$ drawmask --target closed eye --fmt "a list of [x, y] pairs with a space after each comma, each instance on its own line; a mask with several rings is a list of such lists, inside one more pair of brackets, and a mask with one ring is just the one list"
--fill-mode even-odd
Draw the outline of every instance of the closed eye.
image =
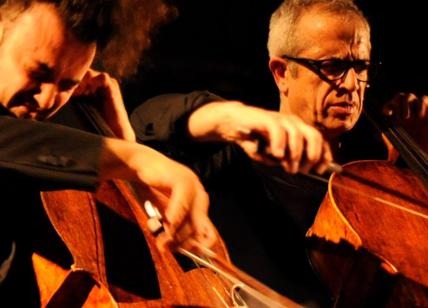
[[[34, 82], [39, 83], [55, 83], [54, 70], [44, 63], [37, 62], [36, 67], [30, 67], [28, 70], [28, 75]], [[59, 81], [58, 86], [58, 90], [66, 92], [71, 90], [79, 84], [79, 80], [68, 79], [64, 79]]]
[[67, 79], [65, 80], [61, 80], [58, 87], [60, 91], [69, 91], [71, 90], [78, 85], [79, 81], [75, 80]]
[[41, 83], [51, 82], [53, 79], [51, 74], [50, 73], [43, 70], [30, 70], [28, 73], [28, 74], [32, 80], [36, 82]]

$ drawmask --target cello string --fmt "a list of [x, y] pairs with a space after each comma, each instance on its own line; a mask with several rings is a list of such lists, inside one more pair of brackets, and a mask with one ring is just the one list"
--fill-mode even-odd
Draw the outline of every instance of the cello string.
[[[233, 273], [233, 270], [223, 264], [227, 264], [228, 263], [221, 258], [213, 251], [203, 246], [198, 242], [194, 240], [194, 244], [201, 252], [202, 257], [198, 254], [195, 254], [199, 257], [203, 259], [211, 264], [213, 268], [211, 269], [218, 277], [222, 281], [222, 285], [225, 292], [230, 298], [234, 305], [233, 307], [240, 307], [244, 308], [249, 306], [239, 292], [236, 291], [241, 285], [234, 284], [228, 287], [228, 277], [223, 277], [214, 263], [213, 260], [217, 261], [217, 263], [221, 264], [231, 272]], [[187, 256], [193, 261], [198, 268], [202, 267], [199, 262], [190, 256]], [[218, 291], [214, 289], [215, 293]]]
[[[398, 127], [394, 124], [389, 123], [386, 119], [381, 117], [375, 110], [373, 106], [375, 104], [365, 104], [364, 109], [364, 115], [378, 132], [384, 134], [389, 140], [399, 153], [402, 158], [413, 172], [423, 181], [425, 185], [428, 185], [428, 158], [424, 152], [419, 147], [410, 136], [402, 127]], [[376, 103], [379, 106], [379, 102], [372, 98]]]
[[[415, 210], [410, 209], [398, 204], [372, 195], [367, 193], [365, 193], [358, 189], [353, 188], [343, 185], [339, 183], [333, 183], [332, 185], [338, 188], [353, 192], [357, 194], [386, 205], [403, 211], [416, 216], [420, 217], [424, 219], [428, 219], [428, 215], [426, 215]], [[305, 176], [328, 184], [330, 180], [323, 178], [323, 177], [308, 173], [304, 173], [299, 173]], [[277, 181], [284, 182], [283, 180], [277, 177], [273, 177]]]
[[[282, 308], [286, 307], [274, 299], [270, 298], [256, 289], [246, 284], [240, 280], [226, 273], [212, 264], [210, 267], [210, 262], [202, 262], [201, 264], [212, 270], [215, 269], [214, 272], [222, 275], [234, 283], [234, 289], [238, 288], [245, 289], [247, 293], [251, 295], [262, 303], [266, 303], [267, 307], [273, 308], [277, 307]], [[98, 114], [93, 106], [89, 104], [85, 105], [79, 103], [78, 105], [93, 125], [100, 133], [111, 137], [115, 137], [114, 133], [106, 123], [100, 120]], [[136, 198], [139, 202], [139, 206], [134, 206], [134, 203], [130, 202], [130, 207], [137, 221], [137, 225], [142, 223], [138, 219], [136, 214], [144, 212], [141, 206], [141, 201], [131, 184], [127, 182], [123, 182]], [[203, 259], [192, 253], [181, 248], [181, 254], [186, 255], [195, 262], [195, 256], [198, 262], [203, 261]], [[234, 267], [229, 265], [214, 253], [213, 253], [219, 263], [222, 261], [224, 267], [228, 269]], [[214, 287], [214, 291], [219, 297], [221, 302], [228, 308], [228, 305], [216, 289]], [[241, 300], [245, 305], [235, 305], [232, 307], [247, 307], [244, 300], [240, 296], [239, 294], [236, 294], [237, 298]], [[283, 299], [290, 303], [290, 307], [302, 307], [299, 305], [295, 304], [291, 300]], [[237, 303], [233, 295], [231, 298], [233, 303]], [[230, 297], [230, 291], [225, 293]], [[204, 279], [208, 280], [204, 274], [203, 272]], [[150, 214], [146, 212], [146, 215], [150, 217]], [[157, 214], [161, 214], [158, 210]], [[234, 274], [234, 271], [230, 272]]]
[[[215, 265], [208, 262], [199, 256], [187, 250], [182, 248], [178, 248], [178, 251], [182, 254], [197, 261], [199, 263], [217, 272], [222, 275], [233, 283], [235, 288], [238, 288], [244, 290], [262, 303], [267, 305], [267, 307], [275, 308], [276, 307], [280, 308], [280, 307], [284, 308], [283, 304], [278, 302], [274, 299], [269, 297], [262, 293], [258, 291], [241, 280], [233, 276], [224, 270]], [[215, 253], [205, 247], [201, 246], [201, 248], [209, 254], [213, 259], [217, 261], [228, 270], [235, 273], [235, 270], [230, 268], [232, 267], [221, 259], [217, 257]], [[300, 307], [302, 306], [290, 302], [290, 307]]]
[[[147, 225], [151, 233], [155, 236], [161, 232], [167, 232], [163, 225], [163, 218], [160, 212], [156, 206], [149, 200], [145, 200], [142, 208], [148, 217]], [[206, 287], [210, 287], [219, 299], [222, 305], [229, 307], [225, 299], [216, 288], [215, 286], [211, 285], [204, 271], [202, 271], [201, 274], [205, 282]], [[191, 260], [199, 270], [203, 264], [189, 254], [184, 253], [189, 251], [179, 247], [178, 252], [187, 257]], [[232, 303], [233, 299], [228, 289], [225, 285], [224, 279], [220, 275], [219, 277], [224, 291], [227, 297], [228, 297]], [[201, 250], [203, 246], [198, 243], [197, 241], [193, 240], [192, 243]], [[204, 248], [205, 256], [209, 260], [205, 260], [207, 263], [210, 262], [206, 251]], [[209, 267], [205, 266], [212, 270], [218, 277], [218, 272]], [[210, 250], [211, 256], [216, 254]], [[131, 188], [135, 193], [135, 191], [131, 186]]]
[[[232, 291], [234, 290], [234, 286], [232, 285], [231, 287], [227, 285], [227, 278], [221, 276], [218, 272], [214, 271], [214, 272], [217, 276], [222, 282], [223, 289], [224, 291], [229, 297], [234, 304], [235, 304], [234, 307], [246, 307], [248, 306], [245, 301], [240, 295], [239, 293]], [[214, 266], [215, 266], [213, 262], [212, 261], [213, 258], [208, 257], [208, 255], [214, 256], [216, 260], [220, 259], [217, 254], [196, 242], [196, 243], [199, 248], [199, 249], [204, 251], [203, 255], [205, 255], [205, 260]], [[244, 303], [242, 305], [236, 304], [236, 298], [240, 303]], [[198, 263], [197, 261], [192, 259], [195, 264], [199, 264]], [[209, 251], [209, 254], [207, 254], [207, 251]]]
[[[334, 162], [330, 162], [326, 172], [332, 173], [335, 172], [344, 176], [346, 176], [361, 183], [376, 187], [381, 191], [385, 192], [404, 200], [418, 204], [428, 209], [428, 204], [422, 201], [414, 199], [397, 191], [389, 189], [378, 184], [358, 176], [345, 171], [343, 169], [340, 165]], [[334, 186], [340, 188], [350, 191], [355, 192], [360, 195], [379, 202], [391, 207], [404, 211], [424, 219], [428, 219], [428, 215], [419, 212], [405, 207], [395, 203], [360, 191], [337, 183], [333, 183]], [[279, 163], [279, 159], [271, 155], [267, 149], [266, 141], [258, 134], [249, 130], [242, 130], [241, 128], [240, 132], [247, 135], [251, 139], [257, 142], [257, 152], [260, 154], [265, 156], [275, 162]], [[299, 172], [302, 175], [328, 184], [329, 180], [311, 173]], [[280, 178], [275, 176], [270, 176], [275, 180], [284, 184], [289, 184]]]
[[[213, 271], [220, 279], [221, 280], [223, 285], [222, 284], [223, 289], [226, 294], [231, 300], [233, 303], [233, 299], [231, 294], [227, 287], [226, 286], [223, 277], [220, 275], [215, 271]], [[225, 307], [229, 307], [226, 301], [222, 296], [215, 286], [211, 286], [212, 289], [219, 299], [224, 306]], [[202, 269], [202, 265], [193, 258], [189, 256], [187, 256], [194, 264], [198, 269]], [[210, 286], [210, 284], [203, 270], [202, 272], [202, 277], [204, 278], [206, 285]], [[205, 261], [211, 263], [209, 264], [213, 264], [210, 262], [209, 258], [205, 258]], [[182, 248], [179, 248], [179, 253], [184, 254], [180, 250], [181, 249], [184, 251], [186, 251]], [[200, 245], [198, 245], [198, 247], [203, 247]]]
[[[416, 174], [422, 180], [424, 184], [428, 183], [428, 173], [426, 179], [421, 172], [415, 172], [416, 164], [417, 162], [421, 168], [417, 170], [427, 170], [422, 166], [428, 166], [428, 157], [423, 151], [419, 150], [412, 138], [402, 129], [395, 128], [393, 131], [391, 127], [390, 132], [401, 145], [404, 141], [411, 145], [411, 147], [405, 145], [406, 155], [412, 155], [411, 159], [414, 163], [411, 168]], [[428, 204], [422, 201], [414, 199], [412, 197], [391, 189], [387, 188], [363, 178], [345, 171], [343, 169], [340, 165], [334, 162], [330, 162], [326, 171], [330, 173], [337, 172], [335, 173], [347, 176], [361, 183], [378, 188], [379, 190], [390, 194], [406, 201], [421, 205], [423, 207], [428, 209]], [[255, 142], [257, 146], [257, 153], [266, 157], [274, 162], [278, 163], [281, 161], [269, 152], [267, 141], [260, 134], [245, 127], [238, 127], [238, 132], [244, 137]], [[428, 216], [415, 210], [408, 209], [400, 205], [390, 201], [354, 190], [359, 194], [387, 205], [404, 211], [427, 220]], [[329, 183], [327, 179], [305, 172], [299, 172], [303, 175], [325, 183]], [[369, 114], [365, 111], [365, 114], [369, 120], [375, 126], [378, 131], [382, 132], [379, 126]], [[285, 183], [282, 179], [272, 176], [274, 178], [278, 181]], [[344, 189], [353, 190], [345, 186], [340, 186]], [[400, 139], [395, 135], [400, 134]], [[335, 186], [340, 187], [336, 182]]]
[[[240, 296], [239, 299], [244, 305], [235, 305], [236, 302], [233, 297], [232, 292], [229, 291], [225, 284], [224, 279], [228, 280], [233, 283], [231, 290], [236, 286], [236, 281], [232, 281], [231, 276], [226, 275], [216, 266], [211, 262], [210, 258], [218, 259], [218, 256], [212, 251], [201, 245], [197, 242], [194, 242], [199, 249], [204, 251], [205, 258], [186, 249], [182, 248], [178, 248], [178, 252], [192, 260], [199, 269], [202, 265], [213, 271], [224, 283], [223, 287], [226, 293], [234, 304], [233, 307], [242, 307], [244, 308], [249, 306], [244, 301]], [[224, 303], [225, 307], [229, 307], [226, 302], [222, 297], [221, 299], [223, 303]], [[218, 292], [213, 286], [214, 292]], [[239, 286], [243, 286], [240, 283]], [[211, 257], [206, 257], [209, 255]], [[217, 295], [220, 296], [220, 294]]]
[[[238, 292], [234, 292], [234, 290], [242, 290], [259, 302], [271, 308], [278, 307], [302, 307], [287, 298], [282, 298], [282, 296], [264, 286], [246, 274], [224, 260], [211, 250], [205, 247], [195, 240], [193, 240], [192, 245], [199, 249], [203, 257], [189, 250], [179, 247], [177, 248], [177, 252], [189, 258], [194, 262], [211, 270], [215, 273], [232, 283], [231, 292], [226, 292], [234, 304], [234, 307], [248, 307], [245, 301]], [[168, 232], [163, 227], [161, 214], [151, 202], [146, 200], [143, 207], [139, 207], [138, 211], [144, 211], [149, 218], [147, 222], [150, 231], [155, 234], [160, 232]], [[257, 290], [262, 287], [266, 290], [264, 292]], [[211, 259], [217, 262], [218, 265], [212, 263]], [[148, 223], [156, 220], [158, 223]], [[259, 288], [253, 286], [259, 284]], [[281, 300], [277, 299], [281, 296]], [[287, 303], [285, 306], [283, 302]]]

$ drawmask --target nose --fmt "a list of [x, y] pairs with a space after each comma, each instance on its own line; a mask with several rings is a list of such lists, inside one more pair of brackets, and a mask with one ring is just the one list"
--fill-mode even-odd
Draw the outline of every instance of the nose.
[[55, 106], [59, 93], [56, 85], [54, 84], [48, 83], [44, 83], [40, 85], [40, 90], [38, 94], [34, 96], [34, 97], [38, 104], [38, 108], [40, 109], [47, 110], [52, 108]]
[[347, 89], [350, 92], [354, 91], [358, 89], [360, 85], [360, 81], [358, 81], [357, 76], [357, 74], [353, 67], [352, 67], [350, 68], [349, 68], [340, 81], [340, 87], [343, 88]]

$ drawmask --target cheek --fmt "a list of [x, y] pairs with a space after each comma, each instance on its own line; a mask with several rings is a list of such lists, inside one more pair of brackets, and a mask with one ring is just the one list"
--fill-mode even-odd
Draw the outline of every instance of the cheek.
[[[0, 57], [0, 61], [2, 70], [2, 79], [5, 80], [12, 80], [25, 79], [27, 76], [24, 66], [23, 59], [20, 58], [16, 58], [15, 55], [6, 55], [2, 57]], [[4, 78], [6, 77], [7, 79]]]
[[330, 101], [334, 101], [335, 91], [334, 92], [330, 85], [326, 86], [322, 84], [317, 87], [315, 98], [314, 107], [317, 113], [321, 116], [321, 115], [325, 115], [329, 100]]
[[361, 100], [360, 105], [358, 111], [355, 115], [354, 121], [357, 122], [361, 115], [363, 110], [363, 100]]
[[321, 120], [323, 116], [323, 103], [326, 97], [327, 93], [321, 86], [320, 84], [311, 79], [306, 82], [296, 82], [294, 92], [295, 95], [292, 100], [293, 104], [292, 108], [294, 113], [302, 118], [305, 122], [309, 124], [313, 124]]
[[0, 83], [3, 93], [5, 92], [10, 94], [18, 92], [21, 89], [27, 88], [30, 83], [27, 76], [14, 66], [8, 65], [2, 65], [2, 67], [0, 70]]
[[367, 86], [365, 84], [361, 89], [359, 93], [359, 97], [361, 108], [362, 109], [364, 102], [365, 98], [364, 100], [365, 96], [365, 91]]

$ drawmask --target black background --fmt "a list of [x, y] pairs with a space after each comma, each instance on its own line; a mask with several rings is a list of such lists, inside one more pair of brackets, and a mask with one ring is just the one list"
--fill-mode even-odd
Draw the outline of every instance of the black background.
[[[153, 45], [146, 53], [137, 75], [123, 83], [124, 95], [128, 111], [132, 111], [135, 107], [149, 97], [159, 94], [173, 92], [188, 92], [194, 90], [209, 90], [230, 99], [238, 99], [257, 106], [275, 107], [278, 102], [277, 92], [267, 66], [268, 58], [266, 45], [269, 17], [281, 1], [277, 0], [177, 0], [172, 2], [180, 13], [176, 19], [161, 27], [153, 38]], [[372, 26], [373, 59], [382, 61], [381, 71], [371, 85], [371, 90], [384, 100], [397, 91], [411, 91], [419, 94], [428, 93], [426, 71], [428, 67], [426, 44], [427, 30], [424, 1], [409, 0], [398, 3], [388, 1], [360, 0], [357, 3], [367, 16]]]

